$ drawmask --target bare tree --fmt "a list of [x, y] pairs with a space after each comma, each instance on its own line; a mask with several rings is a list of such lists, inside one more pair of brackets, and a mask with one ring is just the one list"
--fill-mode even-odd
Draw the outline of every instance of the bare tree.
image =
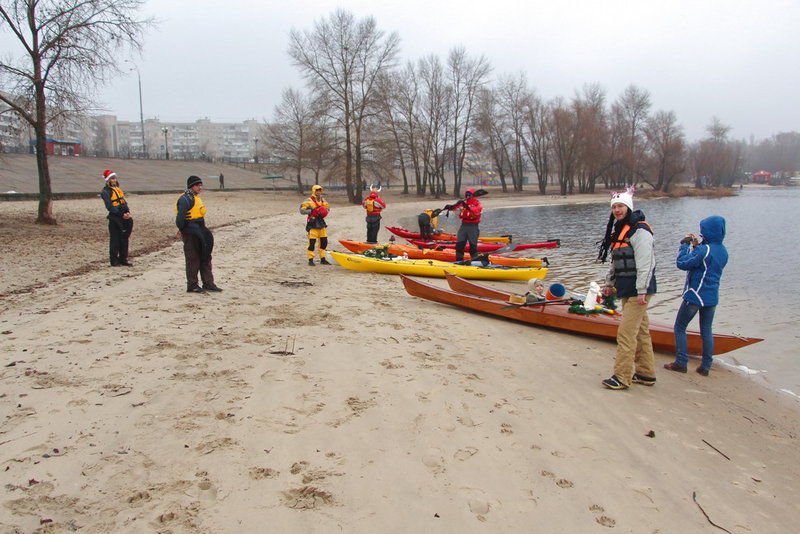
[[306, 160], [310, 153], [311, 131], [315, 124], [315, 112], [309, 98], [292, 88], [283, 90], [281, 103], [276, 105], [273, 116], [273, 121], [264, 127], [265, 147], [272, 155], [280, 160], [282, 169], [291, 170], [295, 175], [298, 191], [303, 192], [303, 186], [301, 178], [302, 171], [307, 165]]
[[648, 91], [639, 88], [634, 85], [629, 85], [613, 106], [618, 124], [625, 133], [622, 170], [626, 174], [621, 177], [626, 183], [635, 185], [641, 175], [640, 164], [646, 148], [645, 139], [643, 133], [643, 127], [651, 106], [650, 95]]
[[475, 127], [477, 135], [475, 146], [476, 150], [488, 155], [494, 166], [500, 180], [503, 193], [508, 191], [506, 174], [511, 172], [508, 146], [511, 144], [507, 137], [510, 129], [508, 116], [503, 108], [499, 103], [498, 93], [497, 89], [484, 89], [480, 96], [475, 118]]
[[686, 153], [683, 129], [678, 123], [674, 112], [660, 111], [651, 116], [646, 123], [644, 130], [648, 140], [653, 161], [653, 181], [649, 182], [652, 187], [657, 190], [668, 192], [676, 178], [686, 170]]
[[356, 21], [353, 14], [338, 8], [328, 18], [316, 22], [312, 31], [291, 30], [289, 54], [295, 65], [299, 67], [314, 90], [327, 104], [345, 137], [344, 147], [345, 181], [349, 202], [360, 203], [363, 184], [361, 163], [362, 157], [364, 121], [377, 110], [373, 100], [376, 95], [379, 76], [394, 67], [399, 48], [399, 38], [395, 32], [386, 36], [378, 28], [372, 16]]
[[729, 126], [722, 124], [718, 118], [714, 117], [706, 129], [709, 136], [694, 145], [691, 156], [696, 178], [696, 185], [702, 188], [708, 186], [714, 187], [731, 185], [734, 181], [736, 168], [739, 161], [739, 148], [728, 140]]
[[578, 184], [578, 193], [594, 193], [596, 181], [609, 169], [613, 162], [613, 155], [611, 151], [609, 126], [605, 103], [605, 91], [597, 84], [588, 84], [574, 98], [573, 105], [576, 115], [578, 131], [578, 158], [576, 176]]
[[144, 30], [152, 24], [152, 20], [136, 18], [145, 0], [0, 0], [0, 18], [19, 43], [18, 56], [0, 62], [0, 100], [12, 108], [35, 131], [37, 164], [39, 177], [39, 200], [37, 224], [57, 224], [53, 213], [51, 181], [46, 152], [47, 126], [63, 117], [86, 110], [89, 106], [91, 93], [109, 74], [118, 72], [116, 53], [125, 48], [140, 50]]
[[476, 58], [469, 58], [464, 47], [458, 47], [451, 51], [448, 58], [448, 81], [451, 93], [450, 106], [450, 111], [452, 139], [452, 164], [454, 175], [454, 194], [459, 196], [465, 157], [472, 139], [474, 126], [473, 117], [479, 91], [486, 84], [488, 76], [492, 69], [489, 63], [483, 56]]
[[527, 80], [524, 74], [520, 73], [517, 77], [500, 77], [498, 90], [498, 102], [502, 109], [508, 142], [505, 156], [508, 161], [514, 190], [522, 191], [524, 173], [527, 167], [527, 163], [523, 146], [524, 126], [527, 98], [529, 93], [527, 87]]
[[554, 158], [557, 165], [560, 195], [573, 194], [575, 172], [576, 174], [578, 159], [579, 137], [577, 116], [574, 107], [568, 105], [560, 98], [556, 98], [551, 104], [551, 129]]
[[422, 187], [422, 195], [427, 184], [431, 194], [437, 198], [446, 193], [446, 184], [444, 174], [446, 151], [449, 145], [449, 117], [451, 93], [446, 83], [443, 65], [438, 57], [431, 55], [420, 60], [417, 72], [420, 80], [421, 92], [421, 103], [419, 117], [422, 133], [420, 141], [421, 161], [423, 166]]

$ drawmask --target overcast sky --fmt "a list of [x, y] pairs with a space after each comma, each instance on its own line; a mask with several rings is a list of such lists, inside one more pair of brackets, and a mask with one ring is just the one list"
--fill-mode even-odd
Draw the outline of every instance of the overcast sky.
[[[144, 54], [135, 60], [141, 76], [144, 116], [172, 122], [192, 121], [206, 116], [213, 121], [269, 120], [284, 88], [303, 88], [303, 81], [287, 55], [289, 29], [312, 29], [314, 22], [327, 16], [339, 6], [359, 17], [374, 16], [380, 29], [400, 35], [402, 63], [433, 53], [444, 60], [454, 46], [464, 46], [471, 56], [484, 55], [494, 67], [493, 76], [525, 72], [530, 86], [546, 99], [571, 96], [586, 83], [600, 83], [611, 102], [631, 83], [650, 92], [654, 110], [674, 110], [690, 141], [703, 137], [714, 115], [732, 128], [732, 137], [762, 139], [782, 131], [800, 131], [800, 0], [408, 0], [389, 2], [346, 0], [337, 3], [323, 0], [149, 0], [146, 10], [161, 22], [147, 35]], [[121, 120], [139, 120], [139, 104], [135, 71], [110, 83], [100, 94], [109, 111]]]

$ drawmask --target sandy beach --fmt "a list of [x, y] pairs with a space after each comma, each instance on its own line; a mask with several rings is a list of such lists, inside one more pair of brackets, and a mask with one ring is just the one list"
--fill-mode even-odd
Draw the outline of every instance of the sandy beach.
[[[578, 533], [586, 532], [779, 534], [800, 530], [799, 404], [727, 370], [715, 368], [709, 377], [660, 371], [657, 385], [613, 392], [599, 385], [612, 372], [615, 344], [495, 319], [407, 296], [397, 276], [350, 272], [337, 266], [306, 266], [304, 220], [297, 209], [303, 197], [292, 193], [209, 191], [203, 195], [215, 236], [214, 273], [222, 294], [185, 294], [182, 247], [174, 238], [174, 195], [129, 195], [135, 226], [131, 242], [133, 268], [107, 268], [107, 227], [100, 199], [58, 201], [55, 210], [61, 224], [54, 228], [34, 226], [35, 202], [0, 202], [0, 348], [2, 352], [0, 456], [3, 490], [0, 524], [2, 532], [173, 533], [307, 532]], [[343, 250], [335, 240], [365, 238], [364, 210], [333, 194], [329, 228], [332, 250]], [[438, 204], [387, 193], [384, 226]], [[576, 201], [559, 197], [507, 197], [491, 194], [483, 200], [484, 207]], [[672, 357], [658, 352], [658, 369]], [[606, 203], [607, 194], [588, 199]]]

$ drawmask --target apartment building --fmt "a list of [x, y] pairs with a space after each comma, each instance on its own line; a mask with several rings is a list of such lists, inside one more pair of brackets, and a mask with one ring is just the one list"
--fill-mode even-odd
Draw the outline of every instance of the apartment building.
[[[216, 123], [204, 118], [191, 123], [165, 122], [153, 118], [134, 122], [120, 121], [113, 114], [89, 117], [74, 117], [51, 128], [47, 135], [56, 144], [65, 143], [81, 145], [80, 153], [85, 156], [190, 160], [199, 159], [235, 162], [248, 162], [255, 159], [261, 125], [255, 120], [249, 120], [239, 123]], [[32, 150], [32, 129], [15, 114], [0, 103], [0, 152], [28, 152]]]

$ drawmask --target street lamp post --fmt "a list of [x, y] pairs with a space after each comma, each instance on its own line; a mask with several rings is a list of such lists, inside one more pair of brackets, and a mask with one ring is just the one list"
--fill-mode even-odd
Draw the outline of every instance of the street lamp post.
[[164, 135], [164, 139], [166, 155], [166, 160], [169, 160], [169, 152], [167, 136], [169, 129], [166, 127], [162, 127], [162, 131]]
[[[140, 110], [140, 122], [141, 128], [142, 148], [142, 152], [145, 158], [148, 158], [148, 155], [146, 147], [145, 136], [143, 113], [142, 86], [140, 73], [137, 66], [135, 65], [129, 70], [135, 70], [137, 74], [138, 87]], [[127, 59], [125, 62], [129, 62]]]
[[258, 163], [258, 144], [259, 140], [256, 136], [256, 138], [254, 138], [255, 145], [254, 162], [257, 163]]

